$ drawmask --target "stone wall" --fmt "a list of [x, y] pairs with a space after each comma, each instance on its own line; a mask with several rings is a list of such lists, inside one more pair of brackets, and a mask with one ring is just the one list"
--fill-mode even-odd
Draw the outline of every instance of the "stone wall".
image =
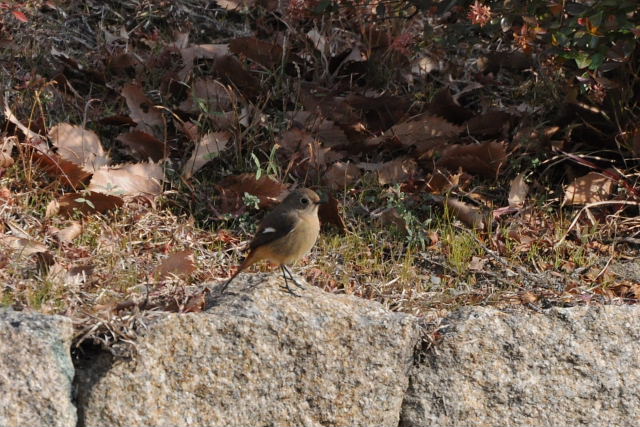
[[437, 331], [421, 328], [418, 318], [385, 310], [381, 305], [349, 296], [329, 294], [309, 286], [297, 298], [279, 290], [277, 276], [244, 275], [222, 296], [210, 300], [204, 313], [167, 314], [140, 335], [133, 358], [121, 359], [99, 352], [73, 370], [69, 349], [72, 335], [71, 320], [57, 316], [0, 311], [0, 387], [0, 425], [82, 426], [119, 425], [333, 425], [428, 426], [469, 425], [635, 425], [640, 417], [640, 367], [640, 310], [633, 306], [555, 308], [538, 313], [522, 308], [506, 311], [477, 307], [461, 309], [442, 321]]

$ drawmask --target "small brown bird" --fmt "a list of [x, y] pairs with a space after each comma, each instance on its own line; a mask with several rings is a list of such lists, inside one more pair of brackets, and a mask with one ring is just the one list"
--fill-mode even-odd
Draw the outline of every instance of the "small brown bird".
[[305, 289], [302, 285], [296, 281], [287, 265], [298, 260], [313, 247], [319, 234], [320, 225], [318, 215], [318, 209], [320, 202], [319, 195], [310, 189], [302, 188], [292, 192], [276, 207], [264, 217], [249, 245], [249, 253], [238, 269], [232, 276], [221, 288], [221, 294], [238, 274], [253, 264], [262, 260], [267, 260], [279, 265], [284, 277], [286, 288], [292, 295], [296, 295], [289, 286], [287, 276], [298, 288]]

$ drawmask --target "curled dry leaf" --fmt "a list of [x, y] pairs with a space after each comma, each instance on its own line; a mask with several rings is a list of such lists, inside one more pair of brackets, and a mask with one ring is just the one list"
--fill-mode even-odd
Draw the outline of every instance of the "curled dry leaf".
[[229, 176], [223, 179], [219, 185], [221, 191], [222, 201], [222, 205], [221, 209], [223, 213], [236, 212], [244, 206], [243, 200], [245, 193], [251, 194], [259, 199], [259, 208], [269, 208], [276, 204], [284, 198], [287, 192], [287, 187], [278, 181], [268, 176], [263, 176], [257, 179], [254, 173], [246, 173], [244, 174]]
[[190, 275], [196, 268], [194, 255], [192, 250], [185, 250], [177, 252], [171, 254], [158, 265], [154, 271], [155, 278], [160, 281], [167, 279], [169, 276], [173, 275], [184, 278]]
[[489, 178], [496, 178], [501, 167], [507, 161], [507, 156], [505, 144], [495, 141], [489, 141], [479, 144], [457, 145], [450, 146], [443, 150], [442, 155], [436, 165], [453, 170], [460, 168], [471, 174], [477, 174]]
[[54, 234], [58, 241], [64, 243], [71, 243], [74, 239], [80, 235], [82, 231], [82, 227], [80, 223], [76, 221], [72, 221], [70, 225], [62, 229], [55, 232]]
[[354, 182], [361, 177], [362, 173], [360, 169], [352, 163], [338, 161], [329, 167], [323, 176], [324, 183], [330, 188], [334, 190], [338, 190], [347, 188]]
[[136, 158], [143, 161], [147, 161], [150, 159], [155, 162], [165, 159], [168, 155], [167, 145], [163, 142], [159, 140], [154, 136], [148, 133], [139, 130], [136, 130], [118, 135], [116, 139], [131, 150]]
[[232, 134], [228, 132], [211, 132], [204, 135], [196, 145], [190, 158], [186, 163], [183, 170], [183, 177], [187, 179], [191, 177], [196, 172], [211, 160], [217, 157], [219, 153], [226, 149]]
[[407, 181], [416, 175], [417, 171], [417, 164], [415, 160], [408, 158], [399, 158], [394, 160], [381, 164], [377, 170], [378, 174], [378, 180], [381, 185], [402, 183]]
[[137, 163], [133, 164], [125, 164], [114, 167], [103, 167], [95, 172], [89, 184], [88, 189], [95, 192], [119, 196], [158, 196], [162, 191], [162, 184], [164, 180], [164, 172], [161, 165], [156, 163]]
[[563, 205], [579, 205], [592, 203], [607, 200], [614, 189], [615, 183], [612, 179], [597, 172], [591, 172], [583, 176], [576, 178], [573, 182], [566, 187], [564, 198]]
[[11, 155], [14, 147], [18, 140], [17, 136], [12, 136], [10, 137], [4, 137], [0, 138], [0, 168], [8, 168], [14, 164], [14, 160]]
[[139, 126], [143, 130], [149, 133], [154, 133], [155, 128], [159, 128], [163, 126], [163, 120], [162, 113], [146, 95], [141, 87], [136, 84], [128, 83], [123, 88], [121, 94], [125, 99], [130, 112], [131, 117]]
[[48, 135], [55, 147], [57, 147], [57, 153], [60, 157], [77, 165], [88, 172], [92, 172], [109, 163], [109, 157], [102, 147], [100, 140], [97, 134], [80, 126], [72, 125], [68, 123], [59, 123], [50, 130]]
[[466, 225], [474, 229], [482, 230], [485, 229], [485, 219], [481, 210], [477, 207], [468, 204], [460, 200], [451, 198], [446, 198], [445, 205], [453, 215], [459, 219]]
[[52, 201], [48, 206], [46, 216], [50, 217], [58, 214], [67, 217], [69, 217], [76, 211], [86, 214], [96, 213], [103, 213], [121, 207], [124, 203], [123, 199], [119, 197], [111, 195], [94, 192], [84, 192], [82, 193], [69, 193], [61, 197], [57, 200]]
[[508, 199], [508, 203], [510, 207], [521, 208], [524, 204], [529, 188], [525, 181], [525, 173], [520, 173], [511, 181], [509, 194]]

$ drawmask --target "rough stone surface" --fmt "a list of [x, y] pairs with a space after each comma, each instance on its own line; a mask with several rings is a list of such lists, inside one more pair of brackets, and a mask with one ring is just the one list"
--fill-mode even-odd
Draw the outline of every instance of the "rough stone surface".
[[445, 320], [440, 342], [429, 349], [413, 370], [401, 417], [400, 426], [480, 426], [495, 425], [516, 426], [597, 425], [638, 425], [640, 418], [640, 306], [605, 306], [594, 307], [554, 308], [539, 314], [531, 311], [503, 312], [486, 308], [465, 308]]
[[71, 399], [71, 388], [74, 370], [70, 355], [70, 348], [73, 330], [71, 320], [60, 316], [51, 316], [35, 313], [18, 312], [0, 308], [0, 426], [76, 426], [76, 410]]
[[397, 425], [419, 329], [414, 317], [387, 311], [381, 305], [353, 297], [332, 295], [307, 285], [299, 297], [291, 296], [279, 288], [283, 278], [273, 275], [243, 275], [229, 287], [228, 293], [213, 301], [214, 305], [202, 313], [171, 314], [152, 324], [138, 340], [136, 354], [131, 360], [112, 359], [104, 354], [93, 361], [89, 369], [78, 371], [77, 381], [80, 425], [95, 426], [127, 426], [280, 425], [347, 425], [388, 426]]

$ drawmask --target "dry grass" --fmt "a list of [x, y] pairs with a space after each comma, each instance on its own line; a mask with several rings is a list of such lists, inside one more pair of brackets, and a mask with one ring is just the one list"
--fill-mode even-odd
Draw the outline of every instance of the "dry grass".
[[[203, 293], [202, 284], [226, 279], [241, 257], [241, 243], [249, 238], [261, 213], [248, 208], [241, 217], [217, 218], [211, 211], [221, 197], [211, 189], [219, 178], [233, 171], [277, 171], [286, 182], [286, 166], [272, 152], [272, 139], [283, 129], [283, 116], [263, 103], [261, 120], [245, 130], [241, 137], [258, 162], [236, 149], [187, 184], [176, 177], [165, 186], [166, 193], [153, 204], [138, 199], [109, 214], [70, 218], [45, 215], [48, 203], [69, 190], [34, 166], [26, 152], [15, 152], [16, 164], [0, 172], [0, 235], [21, 237], [24, 241], [13, 248], [8, 240], [0, 241], [0, 276], [2, 305], [70, 316], [77, 326], [77, 344], [91, 338], [111, 348], [114, 343], [134, 341], [137, 329], [162, 312], [198, 310], [194, 303]], [[392, 309], [430, 317], [469, 304], [527, 304], [537, 308], [553, 305], [637, 300], [633, 286], [639, 286], [640, 279], [604, 268], [637, 257], [637, 241], [632, 240], [640, 228], [639, 218], [623, 218], [612, 214], [591, 222], [583, 220], [571, 228], [574, 211], [559, 209], [557, 201], [543, 201], [544, 189], [517, 215], [487, 231], [471, 231], [430, 198], [418, 199], [397, 189], [378, 185], [375, 179], [367, 175], [350, 189], [338, 194], [347, 228], [344, 232], [329, 227], [297, 271], [313, 284], [331, 292], [346, 293], [381, 302]], [[66, 20], [53, 11], [53, 17], [36, 12], [43, 2], [30, 2], [33, 20], [27, 32], [15, 25], [13, 61], [1, 61], [0, 83], [4, 92], [11, 94], [10, 104], [14, 113], [43, 133], [58, 122], [85, 123], [89, 117], [107, 116], [122, 110], [122, 101], [105, 87], [96, 86], [90, 96], [103, 100], [98, 113], [89, 101], [51, 90], [47, 79], [38, 77], [60, 63], [49, 54], [53, 46], [86, 61], [85, 67], [97, 64], [105, 47], [105, 33], [93, 34], [83, 29], [104, 27], [113, 30], [123, 24], [123, 16], [132, 16], [130, 26], [140, 31], [152, 29], [168, 40], [172, 29], [191, 29], [195, 40], [210, 41], [214, 32], [221, 40], [243, 33], [242, 18], [232, 14], [224, 24], [204, 1], [182, 1], [163, 9], [152, 2], [71, 2], [65, 6]], [[382, 206], [397, 208], [408, 227], [397, 231], [372, 219], [371, 212]], [[193, 268], [181, 264], [172, 274], [159, 277], [158, 269], [170, 255], [183, 251], [192, 254]], [[506, 198], [507, 179], [502, 182], [476, 185], [475, 192], [489, 194], [498, 204]], [[68, 243], [55, 236], [74, 222], [81, 224], [81, 234]], [[270, 96], [290, 90], [290, 82], [278, 81]], [[104, 141], [111, 141], [108, 129], [101, 133]], [[15, 131], [5, 121], [4, 132]], [[100, 132], [101, 126], [93, 121], [90, 125]], [[138, 43], [132, 30], [130, 44]], [[152, 88], [155, 75], [146, 83]], [[271, 75], [265, 79], [285, 78]]]

